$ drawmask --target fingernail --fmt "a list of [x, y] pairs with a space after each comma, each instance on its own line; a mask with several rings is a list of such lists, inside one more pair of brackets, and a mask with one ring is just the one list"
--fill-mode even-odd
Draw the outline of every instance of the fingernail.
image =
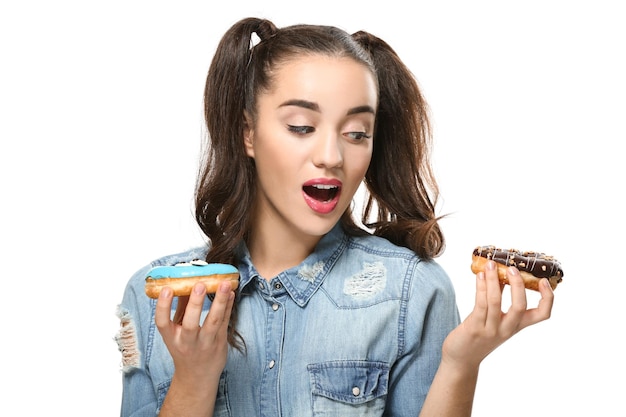
[[512, 275], [519, 275], [519, 270], [518, 272], [517, 268], [513, 267], [509, 267], [508, 270], [509, 274]]
[[204, 292], [204, 284], [196, 284], [193, 288], [194, 293], [200, 295]]
[[222, 283], [221, 283], [219, 288], [220, 292], [225, 293], [225, 294], [231, 291], [231, 287], [230, 283], [224, 282]]
[[161, 290], [160, 297], [163, 298], [169, 298], [171, 295], [172, 291], [169, 287], [165, 287]]
[[492, 270], [496, 269], [496, 265], [494, 261], [488, 261], [485, 269]]

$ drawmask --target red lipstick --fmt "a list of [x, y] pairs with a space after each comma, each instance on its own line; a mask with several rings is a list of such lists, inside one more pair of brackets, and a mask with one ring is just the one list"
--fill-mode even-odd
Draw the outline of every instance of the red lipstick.
[[317, 178], [308, 181], [303, 184], [302, 190], [304, 199], [308, 206], [314, 211], [321, 214], [327, 214], [334, 210], [339, 200], [342, 184], [340, 180], [329, 178]]

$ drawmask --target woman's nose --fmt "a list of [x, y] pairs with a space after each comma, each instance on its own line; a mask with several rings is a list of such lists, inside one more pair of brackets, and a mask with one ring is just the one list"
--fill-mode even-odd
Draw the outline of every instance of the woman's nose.
[[317, 136], [314, 152], [312, 159], [314, 164], [319, 167], [334, 168], [343, 166], [343, 151], [341, 141], [339, 135], [333, 132]]

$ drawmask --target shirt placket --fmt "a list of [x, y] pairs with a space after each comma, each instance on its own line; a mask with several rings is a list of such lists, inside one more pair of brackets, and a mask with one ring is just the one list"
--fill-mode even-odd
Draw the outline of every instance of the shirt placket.
[[261, 382], [260, 410], [263, 417], [274, 417], [281, 416], [280, 397], [280, 374], [283, 345], [285, 330], [285, 310], [283, 301], [286, 295], [283, 285], [278, 279], [274, 279], [270, 283], [264, 282], [259, 283], [260, 288], [266, 303], [267, 326], [265, 338], [265, 364]]

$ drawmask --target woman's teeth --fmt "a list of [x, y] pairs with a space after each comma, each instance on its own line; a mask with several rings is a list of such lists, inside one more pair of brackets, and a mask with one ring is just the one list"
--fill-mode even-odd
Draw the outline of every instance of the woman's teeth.
[[333, 199], [337, 194], [339, 187], [337, 186], [325, 184], [314, 184], [316, 185], [304, 186], [303, 188], [305, 193], [316, 200], [325, 202]]

